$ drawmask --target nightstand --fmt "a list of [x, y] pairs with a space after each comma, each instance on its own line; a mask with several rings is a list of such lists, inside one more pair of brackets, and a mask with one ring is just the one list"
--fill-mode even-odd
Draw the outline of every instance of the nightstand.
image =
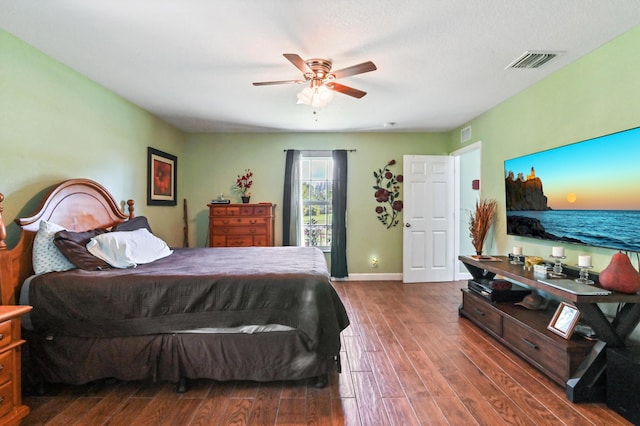
[[0, 425], [19, 425], [20, 420], [29, 414], [29, 408], [22, 404], [21, 383], [21, 345], [25, 343], [21, 336], [21, 323], [20, 316], [30, 311], [32, 307], [28, 306], [0, 305]]

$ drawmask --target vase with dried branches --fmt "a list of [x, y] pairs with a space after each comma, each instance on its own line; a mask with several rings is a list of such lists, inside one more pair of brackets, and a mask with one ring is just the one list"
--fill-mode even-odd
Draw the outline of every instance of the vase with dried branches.
[[489, 230], [492, 225], [494, 218], [497, 204], [496, 200], [490, 199], [483, 199], [476, 201], [475, 210], [470, 212], [469, 225], [470, 236], [477, 255], [481, 255], [483, 249], [484, 241]]

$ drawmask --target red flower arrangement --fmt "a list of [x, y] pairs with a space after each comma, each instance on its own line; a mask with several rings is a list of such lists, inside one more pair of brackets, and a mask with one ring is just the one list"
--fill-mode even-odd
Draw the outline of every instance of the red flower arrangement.
[[252, 177], [253, 175], [250, 169], [245, 169], [245, 175], [238, 175], [235, 186], [238, 192], [244, 196], [250, 196], [249, 190], [253, 184]]
[[400, 185], [403, 181], [403, 174], [394, 175], [388, 168], [396, 164], [396, 160], [391, 160], [383, 168], [373, 172], [376, 183], [373, 187], [375, 190], [374, 196], [377, 202], [384, 205], [377, 205], [375, 209], [378, 220], [388, 229], [399, 224], [398, 214], [403, 210], [403, 202], [399, 199], [400, 195]]

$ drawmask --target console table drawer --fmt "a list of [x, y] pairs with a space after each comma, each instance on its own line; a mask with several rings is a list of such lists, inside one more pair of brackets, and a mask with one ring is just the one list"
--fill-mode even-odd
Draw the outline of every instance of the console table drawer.
[[490, 304], [476, 296], [464, 291], [463, 296], [463, 309], [466, 315], [477, 323], [498, 336], [502, 336], [503, 332], [503, 317], [500, 312], [492, 308]]
[[570, 370], [569, 359], [566, 348], [553, 345], [552, 340], [539, 331], [531, 329], [508, 317], [504, 319], [503, 328], [503, 339], [523, 356], [531, 362], [537, 364], [549, 374], [558, 378], [563, 382], [567, 381], [570, 375]]

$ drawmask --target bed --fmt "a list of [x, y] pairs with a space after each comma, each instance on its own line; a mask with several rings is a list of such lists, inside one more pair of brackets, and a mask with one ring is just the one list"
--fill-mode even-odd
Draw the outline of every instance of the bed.
[[[31, 382], [81, 384], [101, 379], [170, 381], [178, 384], [178, 392], [186, 391], [188, 379], [241, 380], [261, 381], [315, 379], [317, 386], [325, 386], [329, 372], [340, 369], [340, 334], [349, 324], [347, 313], [330, 280], [324, 255], [316, 248], [292, 247], [199, 248], [162, 248], [169, 251], [156, 259], [115, 268], [93, 252], [87, 257], [86, 248], [97, 241], [109, 248], [115, 237], [130, 239], [139, 234], [157, 240], [145, 219], [133, 215], [134, 201], [128, 200], [128, 214], [123, 213], [111, 194], [98, 183], [87, 179], [72, 179], [60, 183], [47, 194], [34, 215], [16, 220], [21, 229], [20, 241], [12, 250], [5, 247], [6, 231], [0, 214], [0, 287], [3, 304], [25, 303], [34, 306], [29, 317], [23, 318], [23, 334], [28, 343], [29, 378]], [[71, 267], [43, 267], [39, 260], [42, 250], [51, 250], [51, 240], [55, 241], [55, 250], [71, 263]], [[70, 252], [65, 237], [74, 240]], [[115, 251], [122, 249], [118, 239]]]

